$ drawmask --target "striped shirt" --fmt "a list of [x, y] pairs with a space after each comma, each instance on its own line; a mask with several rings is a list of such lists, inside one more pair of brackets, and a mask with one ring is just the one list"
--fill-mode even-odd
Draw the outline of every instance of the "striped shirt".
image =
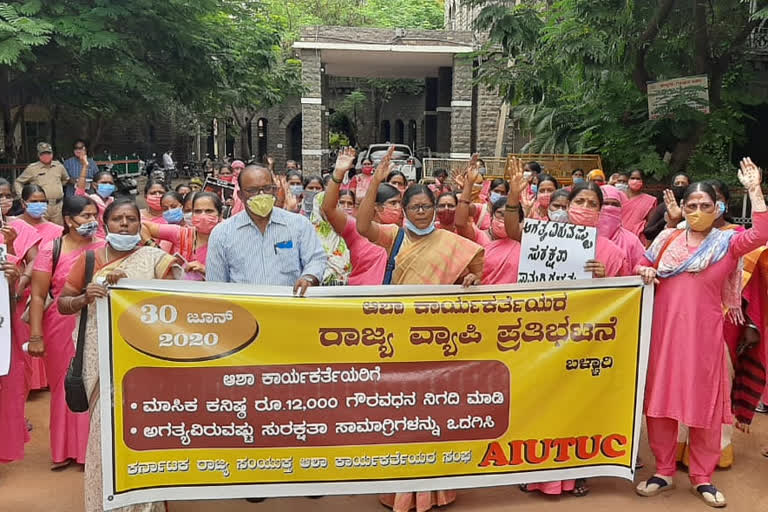
[[265, 285], [293, 286], [301, 276], [312, 275], [322, 282], [327, 257], [314, 227], [306, 217], [275, 207], [263, 234], [252, 221], [245, 210], [218, 225], [210, 235], [206, 263], [206, 281]]

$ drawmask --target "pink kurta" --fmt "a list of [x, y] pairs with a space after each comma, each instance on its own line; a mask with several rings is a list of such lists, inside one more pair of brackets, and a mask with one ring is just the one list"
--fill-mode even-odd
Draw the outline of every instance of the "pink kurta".
[[483, 285], [498, 284], [508, 284], [517, 282], [518, 267], [521, 247], [520, 243], [509, 238], [505, 238], [492, 241], [485, 246], [485, 258], [482, 281]]
[[645, 247], [638, 237], [633, 233], [622, 226], [620, 226], [614, 233], [610, 240], [621, 249], [625, 252], [628, 259], [628, 269], [631, 270], [644, 258], [645, 252]]
[[[754, 228], [733, 236], [727, 255], [698, 274], [686, 272], [671, 278], [661, 279], [656, 288], [651, 345], [647, 375], [645, 409], [646, 416], [673, 419], [690, 427], [710, 429], [732, 422], [730, 400], [731, 386], [723, 332], [722, 287], [728, 276], [737, 266], [739, 258], [764, 244], [768, 238], [768, 212], [753, 214]], [[652, 266], [645, 258], [640, 265]]]
[[658, 202], [656, 198], [647, 194], [642, 193], [637, 196], [630, 198], [622, 204], [622, 225], [637, 236], [644, 243], [646, 242], [643, 233], [648, 215], [654, 210]]
[[[9, 374], [0, 378], [0, 462], [4, 463], [24, 459], [24, 443], [29, 440], [29, 434], [26, 427], [25, 416], [25, 403], [27, 392], [25, 381], [25, 372], [24, 353], [22, 349], [23, 342], [28, 341], [29, 331], [28, 325], [21, 320], [24, 307], [23, 303], [17, 303], [13, 311], [12, 324], [11, 363]], [[23, 260], [26, 253], [40, 241], [40, 237], [34, 229], [23, 222], [19, 225], [14, 227], [18, 233], [13, 245], [16, 255], [8, 255], [8, 260], [15, 263]], [[3, 237], [0, 233], [0, 243], [4, 243]]]
[[75, 192], [76, 195], [89, 198], [93, 200], [97, 207], [97, 220], [99, 227], [95, 236], [99, 238], [104, 238], [106, 234], [103, 221], [103, 214], [107, 207], [114, 201], [114, 197], [110, 196], [105, 201], [102, 197], [95, 193], [89, 194], [84, 190], [76, 187]]
[[[606, 277], [616, 277], [624, 275], [629, 275], [621, 272], [628, 272], [625, 262], [626, 258], [618, 247], [605, 237], [598, 236], [596, 251], [596, 259], [606, 265]], [[565, 480], [563, 481], [558, 481], [528, 484], [527, 489], [531, 491], [537, 490], [545, 494], [552, 495], [557, 495], [567, 492], [572, 492], [575, 488], [575, 480]]]
[[610, 240], [602, 236], [598, 235], [597, 239], [595, 259], [605, 265], [606, 269], [606, 277], [610, 277], [627, 276], [632, 275], [633, 268], [629, 267], [628, 258], [626, 252]]
[[[194, 230], [194, 228], [172, 224], [159, 225], [158, 238], [165, 242], [169, 242], [173, 245], [169, 254], [175, 254], [181, 250], [181, 230]], [[207, 257], [207, 244], [193, 247], [191, 261], [195, 261], [205, 265]], [[192, 280], [199, 281], [204, 280], [205, 276], [195, 272], [186, 272], [184, 276], [184, 280]]]
[[[147, 210], [141, 210], [141, 220], [151, 222], [157, 224], [166, 225], [168, 223], [162, 215], [158, 216], [154, 216]], [[169, 241], [156, 239], [155, 241], [158, 245], [159, 248], [169, 253], [169, 254], [173, 254], [172, 249], [173, 244]]]
[[[26, 385], [28, 390], [39, 390], [48, 387], [48, 380], [46, 375], [45, 364], [41, 358], [32, 357], [25, 353], [24, 355], [25, 363], [25, 373]], [[27, 223], [20, 218], [10, 223], [18, 230], [19, 224], [23, 224], [36, 230], [40, 238], [40, 247], [47, 243], [52, 241], [61, 236], [63, 229], [60, 225], [46, 221], [33, 225]], [[22, 307], [22, 312], [29, 299], [30, 291], [26, 290], [23, 298], [19, 305]], [[29, 339], [29, 327], [26, 323], [21, 328], [26, 333], [24, 342]]]
[[387, 253], [385, 249], [371, 242], [357, 232], [355, 217], [348, 216], [346, 225], [341, 235], [346, 243], [349, 250], [352, 269], [348, 282], [349, 285], [382, 285], [387, 261]]
[[[84, 465], [89, 427], [89, 413], [76, 414], [71, 412], [66, 403], [64, 387], [64, 381], [69, 364], [75, 353], [72, 334], [78, 319], [78, 315], [63, 315], [58, 312], [57, 300], [74, 263], [81, 254], [87, 250], [95, 250], [104, 246], [103, 239], [97, 239], [92, 244], [77, 250], [60, 254], [55, 273], [51, 280], [51, 291], [56, 301], [43, 313], [43, 329], [46, 353], [44, 360], [51, 390], [50, 403], [50, 444], [53, 463], [60, 463], [72, 459]], [[53, 259], [53, 244], [50, 242], [43, 245], [35, 261], [34, 270], [51, 274]]]

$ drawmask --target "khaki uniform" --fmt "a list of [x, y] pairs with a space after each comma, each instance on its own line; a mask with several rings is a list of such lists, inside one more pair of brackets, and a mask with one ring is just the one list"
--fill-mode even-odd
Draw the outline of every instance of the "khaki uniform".
[[64, 186], [70, 179], [65, 167], [60, 162], [53, 160], [50, 165], [46, 165], [39, 161], [31, 164], [16, 179], [14, 184], [17, 195], [20, 195], [23, 187], [28, 184], [34, 184], [38, 185], [45, 191], [49, 204], [45, 217], [48, 220], [63, 226], [62, 207], [62, 202], [64, 195]]

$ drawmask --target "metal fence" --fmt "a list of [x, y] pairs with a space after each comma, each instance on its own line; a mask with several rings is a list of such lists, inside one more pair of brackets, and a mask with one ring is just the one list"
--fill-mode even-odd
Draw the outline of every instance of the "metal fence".
[[[487, 169], [487, 178], [504, 177], [508, 159], [515, 157], [527, 161], [536, 161], [542, 166], [542, 172], [553, 175], [563, 184], [570, 184], [572, 172], [578, 169], [583, 170], [585, 175], [592, 169], [602, 169], [602, 161], [600, 155], [560, 154], [532, 154], [522, 153], [520, 154], [510, 154], [507, 158], [491, 157], [481, 157]], [[462, 171], [467, 164], [468, 159], [433, 158], [426, 158], [423, 160], [424, 178], [431, 178], [436, 169], [446, 169], [450, 175], [453, 171]]]

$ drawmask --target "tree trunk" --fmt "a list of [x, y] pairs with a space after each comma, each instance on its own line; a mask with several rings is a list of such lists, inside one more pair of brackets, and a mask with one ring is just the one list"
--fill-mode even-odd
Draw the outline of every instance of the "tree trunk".
[[638, 49], [635, 57], [634, 68], [632, 74], [633, 81], [635, 85], [643, 94], [647, 93], [647, 82], [652, 78], [645, 65], [645, 59], [648, 49], [659, 33], [662, 27], [666, 22], [675, 4], [675, 0], [660, 0], [659, 8], [641, 36], [637, 44]]

